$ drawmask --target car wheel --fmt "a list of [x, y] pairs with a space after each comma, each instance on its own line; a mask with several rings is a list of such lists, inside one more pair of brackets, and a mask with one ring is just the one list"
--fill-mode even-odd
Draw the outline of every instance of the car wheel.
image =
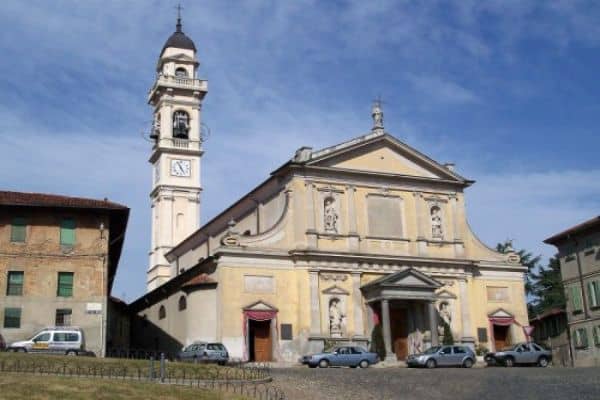
[[25, 353], [28, 351], [24, 348], [19, 348], [14, 351], [18, 352]]
[[73, 350], [70, 350], [66, 352], [66, 355], [69, 356], [76, 356], [77, 354], [77, 352]]
[[505, 367], [513, 367], [514, 365], [514, 361], [512, 357], [509, 357], [504, 360]]
[[369, 366], [369, 362], [367, 360], [363, 360], [357, 365], [361, 368], [368, 368]]
[[436, 368], [436, 361], [434, 359], [430, 359], [426, 362], [425, 366], [430, 369], [435, 368]]
[[547, 358], [545, 357], [540, 357], [538, 361], [538, 366], [544, 368], [548, 366], [549, 362]]
[[320, 368], [328, 368], [329, 364], [328, 360], [324, 359], [320, 361], [319, 364], [318, 364]]
[[468, 358], [463, 362], [463, 367], [466, 368], [471, 368], [473, 365], [473, 360], [472, 360]]

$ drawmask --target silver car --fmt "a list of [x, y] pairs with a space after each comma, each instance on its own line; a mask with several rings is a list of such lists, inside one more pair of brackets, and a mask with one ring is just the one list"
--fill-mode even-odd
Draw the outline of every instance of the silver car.
[[519, 343], [494, 353], [487, 353], [484, 358], [484, 359], [488, 366], [493, 366], [499, 364], [507, 367], [511, 367], [519, 364], [523, 365], [527, 364], [532, 365], [537, 365], [541, 367], [547, 367], [552, 359], [552, 352], [535, 343]]
[[334, 349], [330, 352], [325, 352], [303, 356], [299, 361], [301, 363], [307, 365], [311, 368], [319, 367], [322, 368], [326, 368], [330, 366], [348, 366], [352, 368], [360, 367], [361, 368], [366, 368], [379, 362], [379, 358], [376, 353], [370, 352], [359, 346], [342, 346]]
[[181, 350], [178, 355], [178, 359], [182, 361], [201, 362], [214, 362], [223, 365], [227, 363], [229, 359], [228, 351], [223, 344], [219, 343], [198, 342], [194, 342]]
[[476, 363], [476, 355], [470, 348], [463, 346], [445, 345], [443, 346], [433, 346], [424, 352], [419, 354], [411, 355], [407, 358], [407, 365], [410, 367], [424, 367], [431, 368], [451, 366], [470, 368]]

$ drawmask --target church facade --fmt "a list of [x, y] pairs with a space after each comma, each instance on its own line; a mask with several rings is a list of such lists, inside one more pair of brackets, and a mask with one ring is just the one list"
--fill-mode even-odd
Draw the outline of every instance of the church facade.
[[[303, 354], [337, 343], [368, 345], [375, 325], [381, 325], [388, 358], [401, 360], [432, 345], [437, 345], [450, 332], [455, 342], [492, 349], [526, 339], [521, 324], [528, 322], [524, 289], [524, 268], [515, 252], [499, 253], [483, 244], [472, 232], [466, 218], [464, 190], [474, 183], [457, 173], [452, 164], [441, 165], [385, 131], [381, 106], [375, 103], [372, 111], [373, 125], [368, 133], [320, 151], [307, 147], [299, 148], [290, 160], [275, 170], [266, 180], [197, 230], [199, 214], [201, 139], [199, 132], [201, 102], [206, 92], [206, 82], [197, 78], [196, 48], [179, 27], [164, 47], [158, 65], [158, 76], [149, 100], [162, 120], [155, 132], [151, 162], [158, 170], [151, 196], [153, 204], [153, 236], [147, 293], [130, 306], [137, 316], [133, 329], [138, 347], [174, 352], [195, 341], [220, 341], [229, 349], [230, 357], [260, 361], [294, 361]], [[190, 169], [176, 165], [188, 159]]]

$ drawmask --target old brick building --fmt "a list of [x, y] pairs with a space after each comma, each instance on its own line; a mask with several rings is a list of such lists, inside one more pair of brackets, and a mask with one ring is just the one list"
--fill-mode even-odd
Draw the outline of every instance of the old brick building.
[[43, 194], [0, 191], [0, 330], [7, 342], [25, 339], [46, 326], [78, 326], [84, 330], [87, 349], [101, 356], [106, 352], [106, 344], [111, 342], [108, 310], [110, 301], [109, 296], [117, 268], [124, 240], [129, 211], [128, 207], [108, 201]]

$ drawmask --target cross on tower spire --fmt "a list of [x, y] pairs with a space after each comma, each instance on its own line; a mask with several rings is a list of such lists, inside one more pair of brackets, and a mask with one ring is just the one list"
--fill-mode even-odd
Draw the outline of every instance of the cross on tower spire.
[[183, 8], [180, 3], [175, 7], [177, 10], [177, 18], [176, 31], [178, 32], [182, 32], [181, 15], [181, 11]]

